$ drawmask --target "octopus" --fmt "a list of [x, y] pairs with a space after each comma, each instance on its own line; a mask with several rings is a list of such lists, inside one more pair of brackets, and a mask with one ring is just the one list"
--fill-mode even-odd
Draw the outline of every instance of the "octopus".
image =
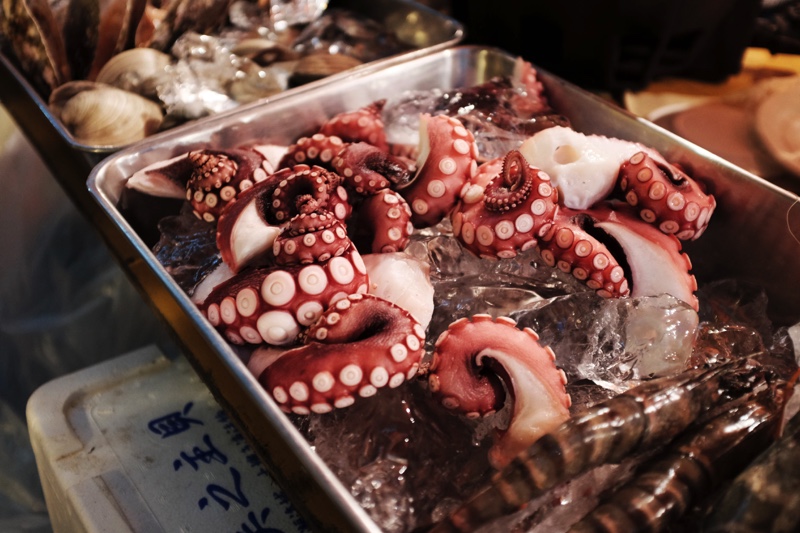
[[[478, 418], [495, 414], [503, 405], [507, 390], [514, 401], [509, 426], [501, 432], [490, 452], [490, 462], [499, 469], [543, 435], [554, 429], [568, 418], [571, 400], [565, 389], [567, 378], [563, 370], [556, 368], [556, 356], [552, 349], [540, 345], [538, 336], [531, 328], [518, 329], [514, 321], [506, 317], [495, 319], [488, 315], [479, 314], [456, 321], [437, 339], [428, 377], [429, 388], [445, 407], [460, 412], [469, 418]], [[495, 372], [491, 369], [498, 364], [503, 370]], [[505, 386], [498, 382], [504, 378]]]
[[217, 286], [206, 298], [201, 309], [211, 324], [222, 332], [229, 341], [235, 344], [256, 344], [287, 345], [295, 341], [303, 328], [313, 325], [328, 307], [351, 294], [366, 293], [368, 280], [363, 260], [347, 238], [343, 226], [328, 212], [298, 213], [274, 241], [275, 265], [249, 269]]
[[[529, 328], [519, 328], [511, 318], [475, 314], [455, 321], [439, 337], [431, 354], [425, 352], [427, 329], [434, 310], [434, 292], [426, 269], [411, 265], [404, 252], [416, 229], [452, 224], [452, 232], [466, 251], [486, 260], [512, 260], [527, 250], [537, 250], [542, 264], [570, 274], [604, 299], [670, 294], [697, 309], [696, 282], [680, 242], [701, 237], [717, 204], [700, 184], [653, 149], [634, 142], [579, 133], [555, 118], [533, 69], [520, 63], [515, 81], [490, 83], [460, 92], [454, 101], [420, 117], [418, 147], [396, 146], [387, 140], [381, 115], [384, 99], [335, 116], [281, 150], [258, 145], [226, 150], [195, 150], [136, 172], [127, 185], [185, 200], [197, 217], [215, 226], [216, 245], [227, 273], [197, 304], [204, 317], [230, 343], [252, 349], [246, 366], [282, 411], [301, 416], [330, 413], [415, 380], [449, 411], [468, 420], [489, 419], [495, 428], [489, 460], [499, 470], [514, 462], [516, 456], [569, 420], [571, 401], [557, 355]], [[497, 106], [496, 121], [510, 124], [515, 114], [524, 118], [528, 139], [499, 158], [482, 158], [462, 106]]]
[[373, 397], [382, 387], [396, 388], [417, 374], [424, 351], [425, 330], [407, 311], [381, 298], [367, 294], [352, 294], [331, 305], [303, 335], [303, 345], [276, 355], [268, 351], [256, 353], [249, 363], [251, 369], [282, 410], [302, 415], [329, 412], [335, 408], [344, 408], [353, 404], [357, 398]]
[[705, 230], [716, 205], [715, 199], [678, 167], [669, 163], [657, 151], [632, 142], [599, 136], [588, 136], [566, 127], [556, 126], [534, 134], [502, 159], [484, 163], [460, 191], [459, 203], [451, 214], [454, 233], [467, 249], [483, 257], [510, 258], [527, 249], [537, 247], [545, 264], [570, 274], [603, 297], [647, 296], [669, 293], [697, 309], [696, 280], [690, 273], [691, 263], [679, 241], [699, 238]]

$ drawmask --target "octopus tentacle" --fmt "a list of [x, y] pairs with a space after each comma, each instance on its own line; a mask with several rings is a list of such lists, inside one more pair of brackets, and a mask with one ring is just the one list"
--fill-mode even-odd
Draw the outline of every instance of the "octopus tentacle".
[[414, 228], [411, 222], [411, 210], [403, 197], [398, 193], [389, 189], [385, 189], [363, 199], [356, 209], [351, 226], [352, 237], [359, 249], [369, 250], [373, 253], [387, 253], [401, 251], [407, 246]]
[[494, 413], [502, 407], [506, 399], [506, 389], [513, 400], [512, 416], [507, 430], [501, 434], [490, 452], [490, 459], [495, 466], [501, 467], [540, 436], [552, 430], [569, 417], [570, 398], [565, 389], [566, 375], [555, 365], [555, 355], [549, 347], [542, 347], [535, 332], [528, 328], [519, 330], [513, 320], [503, 317], [494, 320], [488, 315], [474, 315], [471, 320], [463, 318], [455, 322], [437, 339], [428, 378], [430, 389], [445, 407], [464, 413], [469, 418], [476, 418]]
[[331, 212], [320, 210], [308, 213], [302, 213], [294, 217], [289, 224], [275, 240], [273, 246], [273, 254], [277, 265], [318, 263], [326, 261], [333, 257], [340, 256], [350, 248], [352, 243], [347, 237], [346, 229]]
[[383, 189], [407, 184], [411, 176], [408, 166], [403, 159], [393, 156], [387, 152], [367, 143], [360, 142], [349, 144], [340, 151], [334, 159], [332, 163], [334, 170], [343, 178], [344, 182], [349, 189], [361, 195], [367, 195], [374, 194]]
[[593, 220], [589, 215], [561, 207], [548, 232], [541, 239], [540, 250], [543, 261], [549, 266], [558, 268], [565, 273], [569, 273], [603, 297], [612, 298], [628, 296], [630, 292], [630, 282], [616, 254], [609, 249], [604, 241], [609, 240], [603, 237], [599, 238], [593, 228]]
[[658, 161], [645, 152], [638, 152], [621, 166], [619, 176], [619, 185], [628, 204], [637, 208], [642, 219], [656, 226], [665, 233], [674, 234], [681, 240], [697, 239], [703, 233], [716, 206], [714, 196], [705, 194], [697, 183], [676, 166], [663, 161]]
[[400, 191], [412, 209], [412, 222], [417, 227], [425, 227], [434, 225], [447, 215], [457, 203], [459, 193], [470, 177], [474, 175], [477, 169], [477, 151], [473, 135], [456, 119], [442, 115], [432, 116], [423, 113], [420, 119], [420, 146], [417, 164], [418, 171], [411, 184]]
[[343, 140], [337, 136], [328, 136], [321, 133], [316, 133], [310, 137], [301, 137], [294, 144], [290, 145], [279, 164], [279, 168], [286, 168], [302, 164], [311, 166], [315, 165], [320, 166], [329, 170], [333, 170], [331, 163], [333, 159], [344, 146], [345, 144]]
[[374, 146], [384, 152], [388, 152], [389, 148], [386, 140], [386, 136], [381, 115], [386, 100], [382, 98], [354, 111], [341, 113], [326, 121], [320, 128], [319, 133], [328, 136], [336, 136], [349, 143], [364, 142]]
[[126, 182], [127, 187], [155, 196], [188, 200], [196, 216], [209, 222], [215, 222], [224, 207], [241, 193], [269, 176], [272, 167], [262, 154], [256, 151], [243, 148], [222, 150], [203, 149], [191, 151], [165, 161], [161, 161], [147, 166], [134, 173]]
[[262, 164], [264, 160], [256, 152], [240, 150], [196, 150], [188, 153], [188, 158], [193, 167], [191, 175], [187, 183], [186, 199], [190, 202], [197, 217], [212, 222], [218, 217], [226, 205], [235, 199], [237, 195], [251, 187], [256, 183], [266, 180], [268, 175]]
[[600, 206], [590, 213], [596, 220], [595, 225], [613, 237], [621, 246], [631, 273], [631, 296], [636, 297], [657, 295], [667, 293], [685, 302], [695, 310], [699, 310], [699, 303], [695, 292], [698, 287], [695, 277], [690, 273], [692, 265], [687, 253], [683, 253], [680, 241], [674, 236], [663, 233], [653, 226], [636, 218], [632, 213], [619, 209], [613, 210], [607, 206]]
[[[500, 172], [484, 187], [472, 182], [462, 190], [461, 202], [452, 215], [453, 233], [472, 252], [482, 257], [507, 258], [516, 256], [518, 251], [530, 249], [537, 244], [537, 239], [549, 230], [557, 210], [558, 194], [546, 174], [529, 165], [520, 152], [512, 151], [506, 155]], [[495, 162], [483, 164], [494, 169]]]
[[324, 209], [331, 212], [338, 220], [343, 221], [350, 215], [351, 211], [347, 193], [341, 184], [339, 176], [320, 167], [310, 167], [306, 165], [297, 165], [291, 168], [282, 169], [243, 193], [223, 210], [218, 220], [216, 241], [223, 259], [235, 273], [273, 248], [275, 240], [281, 231], [280, 225], [286, 223], [302, 212], [310, 212], [316, 209]]
[[256, 377], [284, 411], [304, 415], [312, 412], [324, 413], [351, 405], [360, 397], [371, 397], [384, 387], [395, 388], [416, 375], [424, 349], [425, 330], [404, 310], [376, 296], [355, 294], [339, 300], [322, 314], [305, 335], [305, 345], [286, 352], [269, 365]]
[[680, 242], [673, 236], [664, 234], [631, 214], [605, 206], [600, 206], [595, 209], [577, 212], [562, 207], [549, 233], [543, 237], [540, 246], [542, 258], [547, 265], [556, 267], [580, 280], [602, 297], [649, 296], [668, 293], [698, 310], [698, 303], [695, 294], [697, 284], [695, 278], [690, 274], [691, 264], [687, 255], [681, 252]]
[[328, 307], [349, 294], [366, 293], [368, 289], [368, 278], [363, 261], [354, 248], [340, 256], [334, 257], [324, 263], [287, 265], [278, 267], [261, 267], [243, 272], [217, 286], [208, 296], [200, 307], [211, 324], [216, 328], [233, 344], [257, 344], [285, 345], [293, 343], [304, 328], [314, 323]]

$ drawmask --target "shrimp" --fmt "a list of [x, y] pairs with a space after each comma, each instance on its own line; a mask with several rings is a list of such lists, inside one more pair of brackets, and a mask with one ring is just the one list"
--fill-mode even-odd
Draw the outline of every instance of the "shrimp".
[[612, 496], [571, 528], [568, 533], [606, 533], [659, 532], [680, 516], [693, 504], [719, 486], [722, 481], [730, 479], [770, 443], [781, 418], [779, 409], [774, 405], [776, 398], [772, 391], [765, 391], [746, 403], [737, 406], [713, 419], [709, 423], [681, 439], [655, 460], [644, 465], [635, 475], [633, 480], [614, 492]]
[[431, 530], [437, 532], [470, 531], [495, 519], [521, 510], [533, 499], [559, 484], [569, 480], [594, 467], [609, 463], [616, 463], [633, 454], [658, 448], [671, 441], [694, 424], [702, 423], [751, 400], [753, 391], [772, 390], [786, 381], [788, 363], [766, 352], [737, 359], [710, 369], [692, 369], [681, 374], [652, 380], [590, 408], [562, 424], [554, 431], [542, 437], [494, 475], [488, 485]]
[[800, 414], [796, 414], [789, 422], [782, 437], [762, 454], [743, 472], [738, 476], [724, 493], [706, 521], [705, 532], [714, 533], [734, 531], [742, 533], [758, 533], [798, 531], [800, 527], [800, 471], [797, 466], [800, 462]]

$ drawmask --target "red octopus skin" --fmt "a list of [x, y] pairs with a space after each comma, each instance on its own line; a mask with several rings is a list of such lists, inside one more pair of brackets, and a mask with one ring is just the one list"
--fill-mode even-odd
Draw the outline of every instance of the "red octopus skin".
[[[628, 212], [602, 205], [593, 209], [579, 212], [561, 208], [550, 232], [540, 241], [541, 254], [545, 263], [572, 275], [603, 297], [650, 296], [667, 293], [685, 302], [697, 311], [699, 303], [694, 293], [697, 289], [697, 282], [690, 273], [691, 263], [687, 255], [681, 252], [680, 241], [672, 235], [667, 235]], [[584, 229], [583, 223], [588, 221], [604, 232], [621, 246], [624, 257], [616, 257], [605, 244]], [[630, 268], [630, 280], [623, 266], [624, 261]]]
[[[570, 398], [565, 389], [566, 374], [555, 365], [555, 355], [551, 348], [540, 346], [538, 335], [529, 328], [518, 329], [514, 321], [504, 317], [493, 319], [488, 315], [474, 315], [471, 320], [463, 318], [455, 322], [437, 339], [428, 378], [431, 392], [448, 408], [463, 413], [470, 419], [492, 414], [504, 406], [506, 388], [514, 402], [512, 417], [507, 431], [501, 435], [490, 453], [490, 459], [495, 467], [501, 467], [540, 436], [552, 430], [569, 417]], [[494, 364], [502, 365], [503, 372], [496, 374], [490, 371]], [[507, 379], [505, 390], [500, 381], [500, 375]]]
[[240, 150], [196, 150], [188, 153], [188, 158], [192, 165], [192, 171], [187, 183], [186, 199], [192, 204], [194, 215], [209, 222], [214, 222], [219, 216], [223, 209], [241, 193], [259, 182], [266, 180], [268, 175], [261, 163], [265, 160], [255, 152]]
[[655, 225], [664, 233], [673, 234], [680, 240], [697, 239], [705, 230], [716, 205], [714, 197], [702, 191], [699, 184], [674, 165], [667, 163], [660, 163], [644, 152], [638, 152], [621, 166], [618, 184], [628, 204], [638, 209], [640, 217], [647, 222]]
[[337, 136], [328, 136], [321, 133], [316, 133], [310, 137], [302, 137], [289, 147], [279, 163], [279, 168], [287, 168], [302, 164], [311, 166], [315, 165], [320, 166], [329, 170], [333, 170], [331, 163], [333, 159], [345, 145], [344, 141]]
[[348, 189], [360, 195], [370, 195], [389, 187], [406, 185], [411, 177], [411, 173], [405, 160], [394, 156], [367, 143], [358, 142], [349, 144], [342, 149], [333, 160], [332, 164], [335, 172], [341, 176]]
[[[529, 165], [518, 151], [511, 151], [506, 156], [500, 172], [484, 188], [474, 182], [481, 176], [486, 176], [486, 172], [479, 173], [462, 192], [461, 201], [452, 215], [453, 233], [470, 251], [482, 257], [493, 258], [513, 258], [519, 252], [535, 247], [538, 239], [550, 229], [557, 210], [558, 194], [546, 174]], [[496, 165], [493, 161], [480, 167], [493, 169]]]
[[310, 167], [306, 165], [297, 165], [291, 168], [282, 169], [243, 193], [223, 210], [218, 221], [216, 241], [223, 260], [235, 273], [273, 248], [275, 238], [280, 234], [280, 225], [287, 222], [299, 213], [297, 203], [288, 201], [298, 195], [305, 196], [305, 202], [313, 200], [316, 206], [332, 212], [341, 222], [350, 217], [351, 211], [346, 190], [340, 185], [338, 176], [318, 167]]
[[[333, 304], [305, 334], [305, 344], [284, 353], [262, 371], [257, 377], [262, 386], [270, 393], [283, 411], [297, 414], [324, 413], [351, 405], [360, 397], [370, 397], [384, 387], [394, 388], [416, 376], [424, 350], [425, 331], [406, 311], [386, 301], [371, 295], [353, 294]], [[251, 361], [250, 366], [255, 369], [260, 366], [257, 361]]]
[[562, 207], [557, 214], [552, 225], [540, 241], [540, 250], [543, 261], [549, 266], [558, 268], [565, 273], [569, 273], [595, 291], [602, 297], [613, 298], [628, 296], [630, 292], [629, 280], [626, 278], [624, 268], [608, 248], [585, 230], [580, 224], [583, 211], [575, 211]]
[[294, 342], [302, 329], [314, 323], [329, 306], [350, 294], [368, 292], [368, 279], [363, 261], [354, 248], [321, 264], [293, 265], [255, 268], [241, 273], [216, 287], [208, 296], [200, 308], [211, 324], [216, 328], [233, 344], [260, 344], [285, 345]]
[[356, 215], [363, 222], [362, 226], [370, 226], [367, 232], [371, 238], [369, 244], [369, 248], [372, 253], [390, 253], [404, 250], [408, 244], [414, 229], [411, 220], [411, 210], [402, 196], [398, 193], [389, 189], [384, 189], [376, 194], [363, 199], [358, 207]]
[[418, 172], [410, 185], [399, 190], [412, 209], [412, 221], [415, 227], [428, 227], [436, 224], [449, 214], [458, 201], [458, 196], [463, 187], [477, 171], [477, 152], [473, 135], [456, 119], [442, 115], [432, 116], [423, 113], [420, 118], [420, 152], [417, 164]]
[[296, 216], [274, 241], [273, 248], [274, 263], [280, 265], [322, 263], [333, 257], [340, 256], [352, 246], [344, 225], [336, 219], [334, 215], [324, 210], [319, 210], [309, 213], [302, 213]]
[[698, 287], [695, 277], [690, 273], [692, 266], [690, 259], [687, 254], [682, 252], [681, 242], [673, 235], [664, 234], [655, 227], [636, 218], [631, 212], [621, 209], [611, 209], [607, 204], [591, 210], [589, 214], [595, 219], [595, 225], [613, 237], [622, 247], [631, 271], [631, 297], [650, 296], [667, 293], [683, 301], [697, 311], [699, 307], [699, 301], [695, 294]]
[[384, 124], [381, 117], [381, 113], [386, 102], [386, 99], [373, 102], [368, 105], [354, 111], [341, 113], [326, 121], [320, 128], [319, 133], [328, 136], [336, 136], [349, 143], [364, 142], [374, 146], [385, 153], [389, 151], [384, 128]]
[[135, 172], [126, 182], [126, 186], [153, 196], [184, 199], [190, 203], [197, 217], [213, 223], [226, 205], [242, 192], [268, 177], [272, 172], [272, 167], [262, 154], [256, 151], [244, 148], [220, 150], [202, 149], [184, 153], [168, 160], [151, 164]]

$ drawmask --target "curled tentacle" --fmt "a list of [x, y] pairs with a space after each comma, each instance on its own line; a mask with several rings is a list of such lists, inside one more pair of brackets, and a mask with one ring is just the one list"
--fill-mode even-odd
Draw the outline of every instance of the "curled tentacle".
[[298, 264], [279, 267], [263, 267], [245, 271], [217, 286], [208, 296], [200, 307], [210, 323], [222, 333], [233, 344], [256, 344], [287, 345], [295, 341], [303, 328], [308, 327], [318, 319], [326, 308], [349, 294], [366, 293], [368, 289], [368, 279], [363, 261], [355, 248], [320, 264]]
[[[332, 196], [336, 194], [336, 189], [341, 185], [339, 176], [321, 167], [304, 165], [296, 165], [290, 169], [283, 169], [274, 175], [280, 176], [280, 180], [272, 192], [269, 211], [277, 223], [283, 223], [303, 212], [310, 212], [318, 208], [327, 208]], [[340, 214], [332, 210], [338, 219]]]
[[698, 300], [694, 293], [697, 289], [696, 279], [690, 273], [691, 263], [687, 255], [681, 252], [680, 242], [673, 236], [664, 234], [625, 211], [613, 211], [607, 207], [600, 207], [579, 213], [563, 208], [559, 213], [550, 232], [541, 239], [541, 254], [544, 262], [574, 276], [603, 297], [638, 296], [651, 296], [667, 293], [685, 302], [697, 310]]
[[361, 195], [370, 195], [389, 187], [401, 187], [407, 184], [411, 176], [409, 168], [405, 161], [367, 143], [351, 143], [341, 150], [332, 162], [334, 170], [341, 176], [349, 189]]
[[423, 114], [420, 120], [420, 148], [417, 163], [418, 171], [411, 184], [400, 191], [412, 209], [412, 222], [417, 227], [427, 227], [437, 223], [450, 212], [457, 202], [460, 191], [477, 169], [477, 154], [473, 135], [465, 129], [458, 120], [443, 115], [433, 116]]
[[239, 150], [200, 150], [187, 153], [192, 167], [192, 171], [186, 186], [186, 198], [192, 205], [194, 213], [197, 217], [212, 222], [216, 220], [226, 205], [235, 199], [237, 195], [251, 187], [256, 183], [266, 180], [268, 175], [262, 164], [263, 160], [256, 152]]
[[349, 143], [366, 142], [384, 152], [389, 150], [386, 138], [381, 113], [386, 102], [386, 99], [373, 102], [355, 111], [338, 114], [324, 123], [318, 132], [327, 136], [336, 136]]
[[305, 345], [288, 351], [264, 369], [257, 377], [262, 386], [271, 394], [282, 410], [298, 414], [323, 413], [352, 405], [357, 398], [374, 396], [382, 387], [395, 388], [416, 375], [424, 349], [425, 330], [404, 310], [380, 298], [369, 295], [353, 294], [338, 301], [323, 313], [318, 320], [307, 332]]
[[471, 183], [463, 189], [460, 203], [452, 215], [453, 232], [469, 250], [482, 257], [513, 257], [521, 250], [526, 250], [535, 246], [538, 238], [547, 233], [556, 214], [558, 195], [546, 174], [530, 166], [518, 151], [512, 151], [505, 157], [501, 172], [484, 187]]
[[221, 150], [203, 149], [188, 152], [167, 160], [151, 164], [135, 172], [126, 182], [126, 186], [153, 196], [184, 199], [191, 203], [196, 216], [213, 223], [226, 205], [242, 192], [267, 178], [272, 172], [272, 166], [260, 152], [248, 149], [233, 149]]
[[619, 184], [626, 201], [638, 210], [642, 219], [656, 226], [665, 233], [672, 234], [682, 240], [696, 239], [704, 232], [716, 205], [714, 197], [703, 192], [698, 184], [675, 165], [656, 160], [645, 152], [638, 152], [620, 167]]
[[302, 137], [294, 144], [289, 147], [279, 163], [279, 168], [287, 168], [302, 164], [311, 166], [316, 165], [333, 171], [331, 164], [333, 159], [344, 146], [345, 144], [342, 139], [336, 136], [327, 136], [320, 133], [316, 133], [310, 137]]
[[553, 224], [541, 238], [540, 249], [543, 261], [549, 266], [558, 268], [564, 272], [569, 273], [604, 297], [622, 297], [630, 294], [630, 286], [624, 269], [615, 255], [604, 243], [609, 240], [593, 230], [594, 222], [592, 218], [584, 213], [562, 208], [557, 214]]
[[329, 210], [339, 221], [344, 221], [351, 213], [347, 193], [340, 183], [339, 176], [322, 168], [298, 165], [294, 167], [280, 170], [246, 191], [224, 209], [220, 216], [217, 227], [217, 245], [223, 259], [235, 273], [273, 248], [275, 239], [281, 232], [280, 225], [286, 223], [302, 212], [311, 212], [317, 209]]
[[[502, 407], [506, 397], [501, 379], [513, 400], [513, 412], [509, 426], [495, 444], [490, 453], [491, 462], [498, 468], [508, 463], [516, 454], [525, 449], [540, 436], [554, 429], [569, 417], [570, 398], [565, 390], [566, 376], [555, 364], [555, 355], [551, 349], [543, 347], [538, 343], [538, 336], [530, 329], [519, 330], [511, 319], [499, 317], [496, 321], [487, 315], [475, 315], [470, 321], [465, 318], [454, 322], [437, 340], [428, 380], [432, 391], [447, 408], [459, 410], [472, 419], [493, 413]], [[495, 375], [490, 370], [498, 365], [503, 369]]]
[[320, 263], [341, 255], [351, 247], [352, 243], [347, 237], [346, 229], [336, 217], [328, 211], [320, 210], [307, 213], [300, 213], [292, 219], [289, 224], [274, 241], [273, 253], [277, 265]]

